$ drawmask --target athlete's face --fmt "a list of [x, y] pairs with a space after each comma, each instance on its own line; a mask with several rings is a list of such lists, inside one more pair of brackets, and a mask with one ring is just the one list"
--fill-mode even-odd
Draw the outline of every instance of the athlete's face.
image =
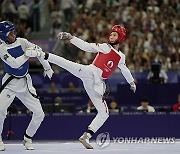
[[110, 43], [114, 43], [118, 38], [118, 33], [116, 32], [111, 32], [110, 37], [109, 35], [109, 39]]
[[12, 31], [8, 34], [8, 38], [12, 43], [15, 42], [16, 38], [15, 32], [13, 31]]

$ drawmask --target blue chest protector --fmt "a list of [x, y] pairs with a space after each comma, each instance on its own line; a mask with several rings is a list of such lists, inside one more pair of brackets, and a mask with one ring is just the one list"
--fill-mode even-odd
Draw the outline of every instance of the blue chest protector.
[[[5, 72], [13, 75], [17, 77], [21, 77], [25, 75], [27, 72], [29, 68], [29, 63], [27, 60], [25, 63], [18, 68], [13, 68], [4, 62], [3, 62], [5, 70]], [[15, 58], [19, 57], [24, 54], [24, 52], [21, 47], [22, 46], [18, 46], [7, 50], [10, 55]]]

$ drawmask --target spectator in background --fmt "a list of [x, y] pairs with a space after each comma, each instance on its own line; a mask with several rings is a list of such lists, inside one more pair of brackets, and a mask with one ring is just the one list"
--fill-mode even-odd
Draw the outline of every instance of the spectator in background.
[[172, 46], [170, 52], [170, 60], [172, 68], [178, 69], [180, 65], [180, 50], [179, 52], [177, 51], [176, 50], [174, 45], [172, 43]]
[[17, 34], [19, 37], [23, 37], [27, 38], [30, 34], [32, 30], [32, 23], [30, 19], [31, 16], [29, 6], [26, 2], [22, 2], [22, 3], [18, 8], [19, 23], [18, 26]]
[[60, 93], [59, 89], [57, 88], [55, 83], [53, 82], [51, 82], [49, 91], [47, 92], [51, 94], [57, 93]]
[[76, 1], [70, 0], [61, 0], [61, 8], [63, 11], [65, 18], [66, 22], [71, 22], [74, 16], [74, 12], [76, 7], [77, 7]]
[[109, 105], [109, 112], [112, 113], [117, 113], [121, 112], [121, 108], [119, 107], [117, 102], [114, 100], [112, 100]]
[[82, 89], [76, 86], [75, 83], [76, 82], [73, 82], [69, 81], [67, 85], [64, 85], [64, 88], [61, 88], [61, 92], [66, 93], [81, 93], [82, 91]]
[[180, 93], [178, 96], [178, 102], [177, 103], [173, 105], [173, 112], [177, 112], [180, 111]]
[[58, 96], [58, 98], [57, 96], [54, 100], [53, 107], [53, 112], [56, 113], [69, 113], [74, 112], [75, 108], [74, 104], [72, 103], [64, 103], [62, 102], [62, 98]]
[[18, 8], [18, 12], [19, 18], [21, 22], [22, 23], [26, 23], [27, 25], [29, 16], [30, 15], [29, 8], [26, 2], [22, 2], [22, 3]]
[[156, 112], [155, 111], [154, 107], [153, 107], [149, 105], [149, 101], [148, 98], [145, 97], [141, 99], [141, 107], [140, 105], [137, 109], [137, 111], [152, 112]]
[[50, 13], [53, 12], [58, 5], [56, 0], [48, 0], [49, 11]]
[[53, 105], [53, 113], [60, 113], [67, 112], [63, 109], [62, 105], [62, 101], [61, 97], [57, 96], [54, 100]]
[[89, 99], [87, 104], [84, 108], [83, 106], [82, 109], [81, 108], [80, 113], [82, 112], [87, 113], [97, 113], [97, 111], [94, 106], [91, 100]]
[[15, 5], [15, 1], [13, 0], [7, 0], [3, 1], [1, 8], [2, 10], [2, 15], [3, 13], [6, 17], [6, 21], [8, 18], [8, 20], [13, 21], [14, 17], [18, 16], [17, 15], [17, 9]]
[[52, 25], [52, 27], [50, 31], [50, 34], [52, 38], [56, 38], [56, 34], [61, 31], [62, 31], [61, 22], [60, 20], [55, 20]]
[[81, 89], [77, 87], [76, 86], [74, 82], [69, 82], [68, 85], [67, 91], [69, 92], [73, 92], [71, 93], [75, 92], [80, 93], [81, 91]]
[[70, 91], [74, 91], [75, 89], [76, 88], [74, 83], [73, 82], [69, 82], [68, 84], [68, 88]]
[[148, 75], [147, 78], [148, 79], [150, 83], [167, 83], [168, 77], [166, 73], [162, 68], [161, 70], [161, 63], [159, 62], [153, 62], [151, 66], [151, 70]]
[[60, 106], [62, 103], [62, 101], [61, 96], [60, 98], [59, 96], [54, 99], [54, 104], [52, 105], [56, 106]]
[[56, 2], [52, 1], [51, 3], [52, 3], [51, 9], [49, 10], [51, 10], [50, 17], [52, 20], [52, 25], [50, 30], [50, 34], [52, 39], [56, 37], [57, 33], [60, 33], [58, 32], [62, 31], [62, 20], [64, 19], [64, 15], [62, 11], [60, 11], [58, 3], [57, 5]]
[[[21, 5], [17, 6], [17, 5], [18, 4], [14, 3], [18, 1], [10, 0], [5, 0], [1, 5], [0, 13], [2, 14], [0, 18], [0, 21], [9, 19], [8, 20], [13, 22], [15, 26], [17, 35], [19, 37], [23, 37], [28, 38], [32, 29], [32, 20], [29, 7], [26, 3], [27, 2], [22, 2]], [[18, 6], [18, 10], [17, 8]]]

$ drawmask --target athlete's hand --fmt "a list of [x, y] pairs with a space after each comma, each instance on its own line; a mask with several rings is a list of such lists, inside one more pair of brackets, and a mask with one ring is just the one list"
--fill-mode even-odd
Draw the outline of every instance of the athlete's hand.
[[44, 77], [47, 75], [50, 80], [51, 80], [51, 79], [53, 75], [54, 72], [51, 68], [47, 70], [44, 70]]
[[130, 88], [135, 94], [136, 90], [136, 84], [133, 82], [131, 82], [130, 84]]
[[41, 48], [39, 46], [35, 45], [34, 47], [30, 47], [26, 49], [24, 54], [26, 55], [24, 56], [31, 57], [40, 57], [43, 52]]
[[60, 32], [57, 36], [58, 39], [62, 40], [69, 39], [69, 40], [73, 38], [73, 37], [70, 33], [64, 32]]

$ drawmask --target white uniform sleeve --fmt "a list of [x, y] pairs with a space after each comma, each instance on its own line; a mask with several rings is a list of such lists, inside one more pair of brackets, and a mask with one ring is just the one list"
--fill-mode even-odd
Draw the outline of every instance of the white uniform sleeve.
[[17, 38], [21, 40], [20, 41], [22, 45], [23, 50], [26, 50], [26, 48], [32, 47], [36, 45], [32, 43], [27, 40], [28, 39], [22, 38]]
[[125, 63], [125, 56], [123, 53], [121, 56], [121, 59], [118, 65], [119, 69], [120, 68], [123, 75], [129, 84], [130, 83], [134, 81], [134, 79], [130, 71], [127, 67]]
[[48, 70], [52, 68], [51, 67], [48, 61], [37, 57], [40, 62], [42, 65], [44, 69], [44, 70]]
[[165, 71], [163, 70], [160, 71], [160, 76], [161, 76], [166, 80], [168, 80], [168, 77]]
[[[51, 67], [48, 61], [40, 58], [38, 58], [38, 59], [42, 65], [45, 71], [46, 70], [51, 69]], [[32, 43], [27, 40], [28, 39], [20, 38], [22, 39], [24, 43], [25, 49], [31, 47], [35, 46], [36, 45]]]
[[26, 62], [29, 58], [23, 55], [17, 58], [12, 57], [4, 48], [0, 48], [1, 52], [0, 53], [0, 58], [7, 64], [13, 68], [18, 68]]
[[100, 52], [105, 53], [109, 52], [110, 48], [106, 43], [100, 44], [93, 43], [89, 43], [85, 41], [74, 36], [70, 41], [72, 44], [84, 51], [94, 53]]

